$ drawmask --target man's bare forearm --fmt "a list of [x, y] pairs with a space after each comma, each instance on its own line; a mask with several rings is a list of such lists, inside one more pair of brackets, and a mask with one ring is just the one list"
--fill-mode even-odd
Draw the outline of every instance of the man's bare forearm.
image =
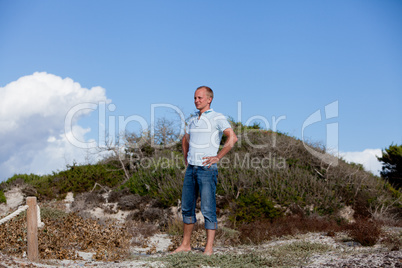
[[182, 150], [184, 158], [185, 165], [187, 166], [187, 159], [189, 148], [189, 135], [187, 134], [185, 134], [182, 140]]
[[231, 131], [231, 132], [228, 136], [228, 138], [225, 143], [223, 147], [217, 155], [218, 158], [220, 159], [226, 155], [234, 146], [238, 139], [237, 138], [237, 137], [233, 131]]

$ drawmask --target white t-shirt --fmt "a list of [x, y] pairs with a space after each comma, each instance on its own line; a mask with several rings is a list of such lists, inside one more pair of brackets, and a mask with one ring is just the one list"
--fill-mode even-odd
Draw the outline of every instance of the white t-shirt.
[[189, 148], [187, 159], [189, 164], [199, 166], [203, 166], [203, 157], [212, 156], [216, 156], [218, 151], [224, 129], [231, 128], [231, 126], [228, 121], [224, 115], [216, 112], [210, 109], [202, 113], [200, 119], [198, 113], [189, 120], [187, 130], [186, 128], [186, 133], [190, 135]]

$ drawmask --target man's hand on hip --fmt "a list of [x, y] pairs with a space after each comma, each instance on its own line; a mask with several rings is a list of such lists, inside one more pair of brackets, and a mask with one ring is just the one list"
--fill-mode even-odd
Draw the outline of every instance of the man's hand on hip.
[[209, 157], [203, 157], [203, 158], [205, 161], [203, 163], [204, 166], [208, 166], [208, 168], [211, 167], [212, 164], [218, 163], [220, 159], [218, 158], [220, 157], [215, 156], [211, 156]]

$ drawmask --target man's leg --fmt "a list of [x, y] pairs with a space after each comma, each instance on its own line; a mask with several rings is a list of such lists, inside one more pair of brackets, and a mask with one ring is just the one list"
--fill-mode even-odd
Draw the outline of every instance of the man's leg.
[[217, 222], [216, 209], [216, 199], [215, 195], [216, 193], [217, 177], [218, 173], [216, 164], [209, 168], [205, 167], [197, 172], [197, 179], [199, 186], [201, 198], [201, 211], [204, 217], [205, 221], [205, 227], [207, 234], [207, 243], [203, 254], [209, 255], [213, 254], [213, 246], [216, 230], [218, 226]]
[[189, 224], [183, 223], [184, 227], [184, 231], [183, 238], [181, 245], [172, 253], [185, 252], [191, 251], [191, 246], [190, 244], [192, 231], [194, 226], [194, 224]]
[[207, 237], [207, 241], [206, 246], [204, 251], [204, 255], [212, 255], [213, 253], [213, 246], [216, 230], [214, 229], [206, 229]]
[[194, 177], [194, 169], [196, 168], [188, 164], [184, 179], [182, 193], [182, 204], [183, 226], [183, 240], [181, 244], [173, 253], [191, 251], [190, 239], [191, 241], [191, 235], [194, 225], [196, 222], [195, 212], [196, 200], [198, 196], [198, 185]]

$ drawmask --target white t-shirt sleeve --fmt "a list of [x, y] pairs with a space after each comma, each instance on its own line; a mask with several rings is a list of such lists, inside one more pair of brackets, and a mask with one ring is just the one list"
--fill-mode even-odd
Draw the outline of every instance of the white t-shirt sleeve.
[[222, 132], [228, 128], [231, 128], [231, 126], [227, 119], [226, 118], [223, 114], [219, 114], [215, 119], [216, 120], [217, 128], [220, 132]]

